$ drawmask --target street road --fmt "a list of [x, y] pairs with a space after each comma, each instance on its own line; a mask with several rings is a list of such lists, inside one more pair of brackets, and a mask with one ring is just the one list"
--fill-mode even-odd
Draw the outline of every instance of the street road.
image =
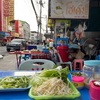
[[6, 51], [6, 47], [4, 46], [0, 46], [0, 55], [4, 55], [3, 59], [0, 59], [0, 70], [15, 70], [16, 68], [16, 58], [15, 54], [10, 54]]
[[0, 55], [8, 55], [9, 54], [6, 50], [6, 46], [0, 46]]

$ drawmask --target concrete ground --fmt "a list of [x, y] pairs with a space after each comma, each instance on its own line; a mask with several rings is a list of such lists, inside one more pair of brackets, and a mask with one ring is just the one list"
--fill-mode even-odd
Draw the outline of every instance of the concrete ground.
[[9, 70], [15, 70], [16, 68], [16, 59], [15, 55], [11, 54], [12, 55], [7, 55], [2, 58], [4, 59], [0, 59], [0, 70], [8, 71]]

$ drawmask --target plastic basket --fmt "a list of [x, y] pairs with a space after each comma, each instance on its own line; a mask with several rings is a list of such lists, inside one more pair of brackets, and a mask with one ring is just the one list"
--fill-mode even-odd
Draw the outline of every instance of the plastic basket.
[[85, 62], [84, 60], [84, 65], [92, 67], [100, 65], [100, 60], [86, 60]]
[[73, 90], [74, 94], [70, 95], [60, 96], [36, 96], [32, 94], [32, 87], [29, 92], [29, 97], [34, 99], [37, 100], [79, 100], [80, 99], [79, 96], [80, 98], [80, 93], [72, 83], [68, 80], [69, 84], [69, 87]]
[[61, 44], [59, 44], [59, 41], [63, 41], [63, 45], [66, 46], [68, 46], [68, 38], [56, 38], [56, 42], [55, 40], [56, 44], [55, 46], [58, 47], [56, 46], [61, 46]]

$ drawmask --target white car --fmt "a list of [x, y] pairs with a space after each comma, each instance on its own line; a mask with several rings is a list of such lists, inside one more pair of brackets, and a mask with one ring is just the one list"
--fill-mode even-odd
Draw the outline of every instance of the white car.
[[8, 52], [11, 50], [15, 51], [16, 50], [25, 50], [26, 48], [26, 40], [24, 39], [13, 39], [12, 41], [6, 44], [6, 48]]

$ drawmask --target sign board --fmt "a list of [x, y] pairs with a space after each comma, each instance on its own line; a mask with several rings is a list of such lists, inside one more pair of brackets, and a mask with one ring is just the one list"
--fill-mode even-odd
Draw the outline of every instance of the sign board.
[[50, 10], [49, 8], [50, 12], [49, 10], [50, 13], [49, 18], [62, 18], [65, 19], [63, 18], [67, 19], [65, 18], [70, 19], [88, 19], [89, 15], [89, 0], [50, 0]]

